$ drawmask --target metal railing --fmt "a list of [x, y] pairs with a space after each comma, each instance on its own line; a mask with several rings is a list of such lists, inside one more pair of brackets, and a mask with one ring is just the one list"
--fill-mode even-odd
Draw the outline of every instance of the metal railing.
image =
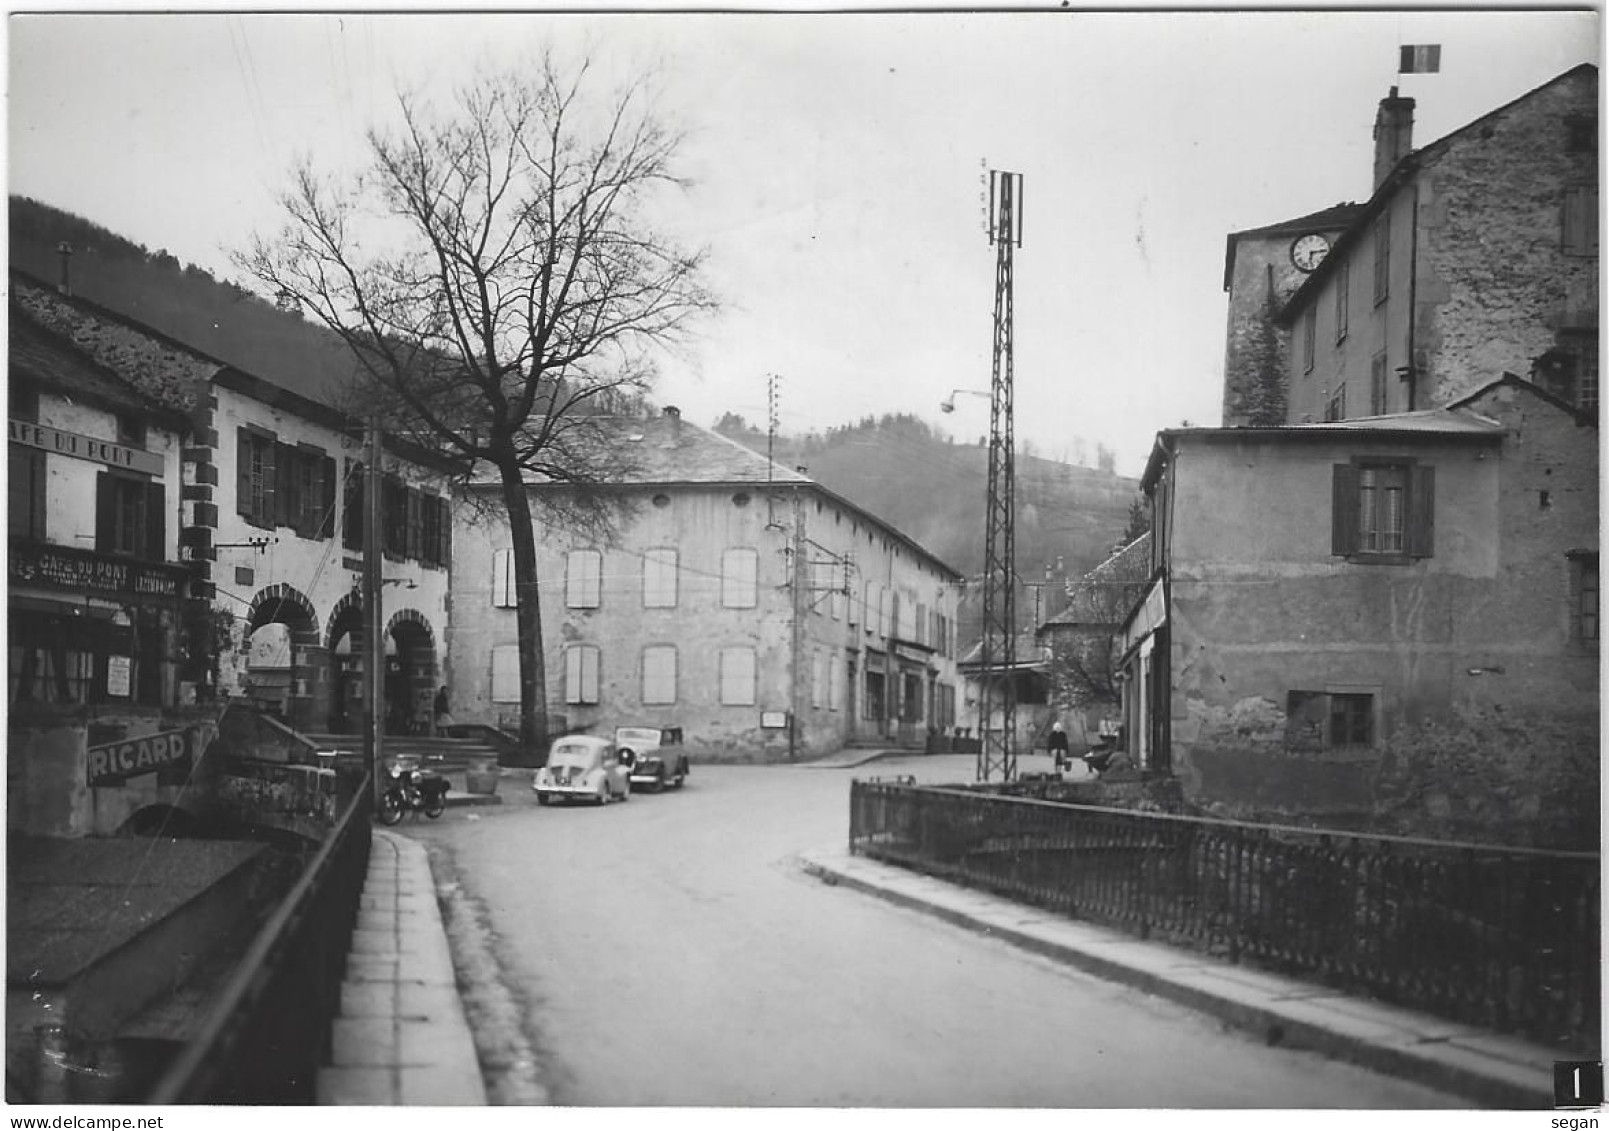
[[927, 872], [1045, 908], [1485, 1027], [1590, 1051], [1599, 1046], [1599, 855], [1331, 832], [994, 796], [961, 789], [856, 781], [851, 788], [850, 851]]
[[187, 1103], [305, 1105], [314, 1102], [317, 1073], [327, 1051], [331, 1020], [338, 1012], [342, 979], [371, 849], [371, 787], [365, 773], [332, 832], [258, 934], [197, 1031], [149, 1094], [148, 1102], [159, 1104]]

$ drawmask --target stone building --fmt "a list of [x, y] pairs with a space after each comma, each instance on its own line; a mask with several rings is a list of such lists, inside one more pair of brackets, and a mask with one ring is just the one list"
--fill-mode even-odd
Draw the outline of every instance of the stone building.
[[[670, 407], [660, 415], [606, 421], [632, 468], [599, 488], [624, 509], [612, 537], [546, 520], [575, 489], [552, 482], [532, 482], [549, 711], [567, 729], [606, 733], [626, 724], [681, 726], [694, 757], [741, 761], [798, 759], [857, 741], [921, 745], [930, 729], [947, 729], [955, 722], [955, 612], [961, 576], [895, 529], [801, 474], [688, 422]], [[517, 635], [512, 557], [506, 519], [468, 505], [458, 510], [454, 532], [450, 682], [454, 720], [517, 728], [519, 707]], [[498, 486], [483, 481], [468, 489], [493, 500]]]
[[[185, 665], [177, 677], [177, 699], [185, 703], [244, 698], [305, 732], [354, 731], [361, 723], [355, 707], [363, 686], [361, 617], [362, 497], [361, 426], [335, 406], [341, 387], [310, 373], [301, 388], [291, 388], [229, 365], [115, 311], [12, 270], [12, 299], [27, 316], [184, 418], [189, 429], [171, 494], [178, 558], [184, 565], [190, 599]], [[450, 538], [447, 466], [425, 453], [387, 440], [383, 501], [386, 563], [381, 612], [387, 640], [387, 720], [398, 730], [426, 724], [444, 665]]]
[[1265, 429], [1178, 429], [1161, 432], [1142, 482], [1154, 509], [1153, 581], [1123, 626], [1124, 716], [1129, 749], [1140, 766], [1177, 777], [1191, 802], [1225, 813], [1359, 823], [1401, 831], [1596, 845], [1599, 789], [1598, 432], [1593, 416], [1510, 374], [1439, 408], [1367, 419]]
[[[1427, 146], [1413, 148], [1413, 101], [1393, 90], [1379, 105], [1374, 132], [1373, 194], [1363, 205], [1340, 206], [1298, 222], [1231, 236], [1226, 283], [1230, 292], [1229, 346], [1225, 377], [1225, 425], [1295, 423], [1357, 418], [1433, 408], [1454, 402], [1507, 372], [1532, 378], [1580, 408], [1597, 412], [1598, 180], [1597, 67], [1581, 65]], [[1250, 411], [1279, 399], [1263, 390], [1267, 356], [1284, 359], [1283, 420]], [[1282, 276], [1263, 262], [1277, 257], [1283, 241], [1299, 274]], [[1277, 303], [1272, 344], [1263, 317], [1271, 301]], [[1287, 298], [1279, 292], [1294, 279], [1299, 283]]]

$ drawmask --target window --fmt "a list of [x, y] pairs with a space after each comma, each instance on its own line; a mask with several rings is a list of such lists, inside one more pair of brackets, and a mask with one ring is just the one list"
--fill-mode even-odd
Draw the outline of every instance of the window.
[[1579, 552], [1570, 555], [1572, 622], [1572, 634], [1575, 640], [1595, 650], [1599, 637], [1599, 602], [1598, 557], [1597, 553]]
[[601, 603], [601, 552], [594, 550], [574, 550], [567, 555], [565, 592], [567, 608], [598, 608]]
[[1571, 186], [1566, 188], [1563, 205], [1562, 234], [1562, 251], [1569, 255], [1593, 256], [1598, 254], [1598, 192], [1595, 186]]
[[165, 560], [165, 489], [161, 482], [103, 471], [97, 478], [96, 523], [96, 550], [102, 553], [127, 555], [158, 561]]
[[516, 703], [520, 702], [519, 657], [517, 644], [496, 645], [492, 650], [491, 696], [493, 703]]
[[1287, 699], [1286, 747], [1293, 752], [1314, 752], [1328, 749], [1369, 747], [1373, 745], [1374, 725], [1374, 697], [1372, 693], [1289, 691]]
[[47, 457], [44, 451], [17, 444], [9, 446], [9, 488], [9, 534], [15, 537], [43, 541], [46, 537], [46, 512]]
[[425, 565], [445, 568], [450, 565], [450, 515], [449, 504], [446, 498], [423, 492], [419, 492], [421, 540], [420, 549], [420, 562]]
[[719, 650], [719, 683], [721, 704], [729, 706], [753, 706], [756, 701], [756, 660], [754, 648], [746, 647], [730, 647]]
[[673, 608], [677, 602], [677, 551], [673, 548], [657, 548], [648, 550], [643, 556], [643, 603], [646, 608]]
[[1335, 320], [1336, 326], [1335, 339], [1338, 344], [1344, 341], [1348, 335], [1349, 319], [1350, 263], [1344, 259], [1340, 264], [1335, 277]]
[[276, 467], [277, 445], [273, 433], [249, 426], [242, 426], [237, 431], [237, 513], [252, 525], [268, 529], [275, 526], [276, 511], [277, 471]]
[[1373, 231], [1374, 267], [1373, 278], [1373, 298], [1376, 306], [1388, 298], [1389, 290], [1390, 258], [1390, 232], [1389, 213], [1385, 213], [1376, 221]]
[[1346, 387], [1344, 380], [1332, 393], [1327, 403], [1324, 418], [1326, 422], [1346, 420]]
[[37, 389], [13, 379], [8, 390], [8, 411], [11, 419], [31, 423], [39, 423], [40, 396]]
[[492, 561], [492, 588], [491, 605], [496, 608], [517, 608], [517, 591], [515, 579], [514, 552], [512, 548], [493, 550]]
[[1593, 153], [1597, 152], [1598, 128], [1598, 120], [1596, 114], [1590, 115], [1566, 115], [1564, 121], [1566, 132], [1566, 151], [1574, 153]]
[[1434, 468], [1405, 461], [1393, 462], [1364, 460], [1332, 468], [1332, 554], [1359, 560], [1373, 560], [1400, 563], [1412, 558], [1433, 556]]
[[1303, 350], [1303, 373], [1309, 373], [1313, 370], [1315, 362], [1316, 330], [1316, 311], [1313, 306], [1309, 305], [1304, 313], [1302, 322]]
[[650, 645], [643, 650], [642, 685], [642, 702], [646, 705], [672, 704], [676, 702], [677, 690], [677, 648], [673, 645]]
[[126, 447], [144, 448], [147, 441], [147, 425], [143, 419], [130, 413], [117, 413], [115, 417], [117, 430], [117, 443]]
[[726, 608], [754, 608], [757, 604], [758, 551], [751, 548], [735, 548], [724, 551], [722, 560], [721, 595], [722, 606]]
[[1374, 356], [1371, 360], [1370, 387], [1370, 415], [1375, 416], [1385, 415], [1388, 411], [1388, 384], [1386, 356], [1382, 353]]
[[819, 709], [823, 707], [825, 700], [827, 677], [827, 656], [819, 651], [812, 654], [812, 667], [810, 697], [812, 708]]
[[567, 647], [565, 651], [565, 703], [575, 705], [595, 704], [599, 702], [599, 682], [601, 663], [600, 649], [594, 645], [578, 644]]
[[381, 483], [382, 546], [385, 556], [399, 561], [407, 556], [408, 542], [408, 491], [403, 481], [391, 476], [385, 476]]
[[1599, 349], [1595, 331], [1561, 330], [1557, 345], [1537, 358], [1532, 372], [1533, 380], [1548, 392], [1586, 412], [1596, 414], [1598, 406], [1599, 364]]
[[845, 678], [844, 673], [844, 657], [835, 653], [829, 657], [828, 684], [828, 709], [832, 711], [840, 711], [842, 707]]

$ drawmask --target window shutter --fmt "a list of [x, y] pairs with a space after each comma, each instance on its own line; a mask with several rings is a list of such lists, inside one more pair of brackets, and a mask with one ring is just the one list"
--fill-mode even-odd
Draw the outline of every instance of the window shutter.
[[520, 701], [518, 644], [496, 645], [492, 650], [492, 677], [491, 700], [498, 703], [515, 703]]
[[643, 673], [642, 700], [645, 705], [674, 703], [676, 699], [677, 653], [675, 645], [650, 645], [643, 650]]
[[1358, 520], [1359, 494], [1359, 480], [1357, 468], [1350, 464], [1333, 465], [1332, 488], [1332, 555], [1345, 556], [1355, 553], [1359, 543]]
[[160, 562], [166, 560], [166, 496], [164, 484], [160, 481], [152, 481], [146, 484], [145, 513], [145, 522], [149, 536], [145, 556], [151, 560]]
[[439, 497], [433, 501], [438, 513], [437, 537], [438, 543], [436, 550], [437, 560], [445, 568], [449, 568], [451, 564], [451, 511], [449, 498]]
[[113, 476], [105, 471], [97, 475], [96, 484], [95, 542], [97, 552], [108, 553], [112, 551], [115, 537], [115, 512], [116, 498]]
[[342, 530], [343, 546], [348, 549], [361, 550], [363, 542], [363, 524], [362, 517], [364, 474], [364, 466], [348, 458], [345, 462], [345, 475], [341, 490], [343, 507]]
[[334, 534], [335, 490], [337, 473], [335, 458], [325, 455], [320, 458], [319, 469], [321, 488], [319, 499], [320, 517], [315, 536], [320, 539], [331, 539]]
[[601, 662], [601, 653], [598, 647], [589, 645], [582, 648], [582, 693], [585, 703], [597, 703], [599, 699], [599, 689]]
[[1434, 535], [1434, 466], [1417, 465], [1408, 468], [1407, 503], [1404, 532], [1404, 548], [1409, 555], [1415, 557], [1433, 557]]
[[492, 594], [492, 607], [505, 608], [514, 607], [516, 603], [513, 598], [514, 589], [513, 578], [513, 549], [502, 549], [493, 551]]
[[406, 544], [405, 557], [422, 560], [422, 500], [418, 492], [411, 488], [405, 488]]
[[238, 427], [237, 432], [237, 514], [255, 522], [258, 518], [253, 509], [252, 481], [251, 474], [253, 439], [245, 427]]

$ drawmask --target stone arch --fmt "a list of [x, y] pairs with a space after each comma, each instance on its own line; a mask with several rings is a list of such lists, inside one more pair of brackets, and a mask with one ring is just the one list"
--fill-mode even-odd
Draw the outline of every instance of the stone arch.
[[433, 721], [433, 703], [439, 683], [441, 666], [438, 659], [434, 632], [428, 619], [416, 609], [401, 609], [388, 620], [383, 636], [388, 643], [386, 676], [387, 728], [390, 733], [428, 732]]
[[306, 731], [319, 729], [328, 713], [329, 693], [329, 651], [324, 645], [316, 614], [310, 599], [290, 585], [275, 584], [264, 588], [253, 597], [246, 618], [246, 639], [269, 624], [283, 624], [288, 631], [291, 655], [288, 682], [281, 701], [286, 722], [295, 729]]
[[361, 732], [366, 689], [363, 658], [368, 646], [364, 631], [364, 607], [361, 594], [355, 591], [342, 596], [335, 604], [326, 622], [325, 647], [330, 658], [330, 688], [326, 726], [331, 733], [350, 734]]

